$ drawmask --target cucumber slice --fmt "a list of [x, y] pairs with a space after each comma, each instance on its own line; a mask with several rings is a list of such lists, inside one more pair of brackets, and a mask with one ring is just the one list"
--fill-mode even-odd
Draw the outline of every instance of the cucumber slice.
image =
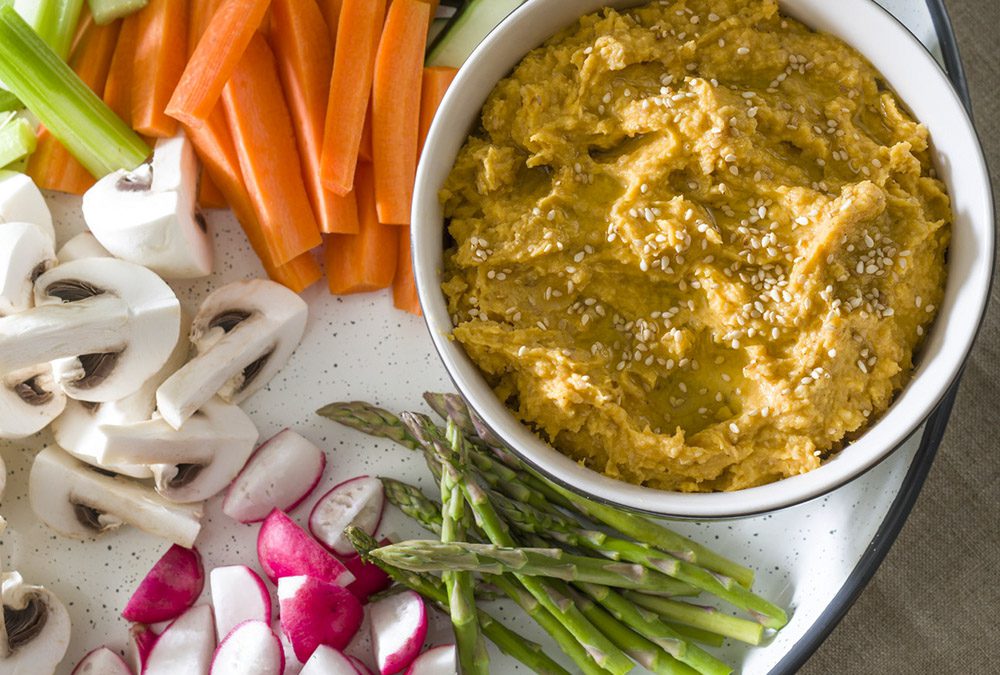
[[522, 4], [523, 0], [470, 0], [438, 37], [430, 49], [427, 59], [427, 66], [443, 66], [459, 68], [488, 34], [505, 18]]

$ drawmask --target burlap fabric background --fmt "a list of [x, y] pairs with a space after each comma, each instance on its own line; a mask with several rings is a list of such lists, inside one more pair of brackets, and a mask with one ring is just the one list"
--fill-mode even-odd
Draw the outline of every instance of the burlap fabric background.
[[[990, 674], [1000, 672], [1000, 414], [1000, 277], [994, 283], [989, 313], [964, 378], [953, 415], [934, 466], [913, 513], [874, 579], [836, 630], [801, 671], [808, 675], [840, 673], [859, 674]], [[994, 201], [1000, 201], [1000, 0], [947, 0], [974, 99], [975, 120], [994, 178]]]

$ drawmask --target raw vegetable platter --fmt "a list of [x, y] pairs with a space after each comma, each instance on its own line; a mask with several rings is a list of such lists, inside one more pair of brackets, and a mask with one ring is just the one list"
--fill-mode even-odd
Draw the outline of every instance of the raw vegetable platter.
[[[792, 620], [781, 632], [756, 649], [730, 642], [712, 652], [744, 673], [792, 672], [822, 639], [870, 577], [902, 522], [932, 458], [946, 411], [891, 457], [858, 480], [817, 501], [774, 514], [728, 522], [673, 522], [670, 527], [757, 571], [754, 590], [790, 611]], [[337, 484], [362, 473], [408, 480], [435, 496], [438, 491], [421, 457], [386, 440], [373, 439], [317, 416], [314, 411], [331, 401], [366, 400], [394, 411], [429, 410], [422, 400], [424, 391], [449, 391], [449, 381], [433, 350], [422, 320], [394, 309], [387, 292], [334, 298], [320, 284], [304, 292], [310, 310], [305, 336], [296, 353], [269, 385], [242, 405], [266, 439], [288, 426], [326, 450], [328, 464], [316, 491], [289, 515], [304, 526], [315, 499]], [[2, 510], [10, 525], [0, 538], [3, 568], [20, 570], [31, 583], [45, 584], [67, 605], [73, 624], [72, 641], [59, 673], [66, 673], [91, 649], [104, 644], [124, 652], [129, 626], [119, 614], [140, 580], [168, 547], [163, 541], [129, 528], [92, 541], [78, 542], [58, 537], [37, 521], [27, 502], [27, 478], [33, 455], [52, 440], [48, 431], [26, 441], [0, 442], [9, 475]], [[235, 220], [229, 212], [211, 211], [207, 213], [217, 255], [215, 273], [206, 279], [171, 284], [191, 314], [208, 292], [232, 281], [263, 276], [263, 271]], [[207, 568], [245, 563], [260, 571], [255, 550], [259, 525], [240, 525], [221, 512], [221, 498], [208, 501], [198, 546]], [[573, 668], [538, 627], [509, 602], [497, 601], [483, 606], [523, 636], [540, 643], [567, 668]], [[935, 51], [940, 47], [930, 12], [907, 0], [886, 0], [883, 4]], [[60, 243], [83, 229], [77, 197], [49, 195]], [[426, 537], [420, 527], [389, 506], [378, 532], [395, 540]], [[427, 644], [451, 642], [451, 627], [445, 616], [433, 611]], [[527, 668], [490, 647], [491, 673], [529, 672]], [[366, 626], [346, 650], [373, 665]]]

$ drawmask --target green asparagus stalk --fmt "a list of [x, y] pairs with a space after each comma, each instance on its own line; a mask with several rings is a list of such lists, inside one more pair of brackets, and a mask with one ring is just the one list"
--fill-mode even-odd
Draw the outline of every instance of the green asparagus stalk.
[[684, 641], [681, 635], [668, 626], [653, 613], [638, 608], [623, 596], [606, 587], [587, 583], [574, 584], [605, 608], [617, 619], [648, 639], [678, 660], [688, 665], [704, 675], [727, 675], [733, 671], [730, 667], [696, 645]]
[[[477, 609], [478, 620], [483, 634], [497, 645], [501, 651], [524, 664], [533, 672], [543, 675], [570, 675], [565, 669], [545, 654], [541, 646], [508, 629], [486, 612]], [[368, 557], [368, 552], [378, 547], [378, 542], [364, 531], [352, 526], [346, 532], [359, 554], [367, 561], [376, 564], [396, 582], [417, 592], [434, 603], [444, 611], [448, 611], [447, 591], [442, 581], [436, 577], [409, 572], [392, 567]]]
[[405, 514], [415, 520], [431, 532], [439, 536], [441, 535], [442, 520], [441, 507], [428, 497], [418, 488], [391, 478], [380, 477], [387, 501], [398, 508]]
[[674, 601], [668, 598], [652, 596], [644, 594], [628, 592], [624, 594], [627, 599], [639, 606], [654, 612], [665, 619], [688, 625], [753, 645], [759, 645], [763, 637], [763, 627], [758, 623], [731, 616], [715, 608]]
[[710, 572], [645, 545], [612, 536], [598, 530], [581, 530], [576, 522], [557, 514], [541, 512], [523, 503], [497, 496], [494, 503], [508, 522], [520, 529], [541, 534], [547, 534], [560, 542], [591, 550], [614, 560], [626, 560], [663, 573], [694, 587], [711, 593], [748, 612], [766, 626], [777, 629], [787, 624], [787, 616], [784, 610], [763, 598], [754, 594], [731, 578]]
[[399, 417], [388, 411], [365, 402], [339, 402], [326, 405], [318, 410], [316, 414], [369, 435], [389, 439], [412, 450], [421, 450], [421, 445], [409, 432], [402, 423]]
[[[462, 675], [489, 675], [489, 658], [481, 634], [477, 618], [473, 579], [471, 573], [452, 569], [443, 572], [442, 577], [447, 591], [450, 614], [456, 640], [456, 650]], [[466, 504], [455, 472], [450, 465], [444, 465], [441, 479], [442, 515], [441, 542], [445, 544], [464, 541], [466, 535]], [[453, 436], [459, 433], [454, 424], [449, 424], [448, 435]]]
[[725, 637], [712, 632], [691, 626], [663, 619], [663, 623], [673, 629], [683, 638], [690, 642], [697, 642], [708, 646], [717, 647], [722, 647], [725, 642]]

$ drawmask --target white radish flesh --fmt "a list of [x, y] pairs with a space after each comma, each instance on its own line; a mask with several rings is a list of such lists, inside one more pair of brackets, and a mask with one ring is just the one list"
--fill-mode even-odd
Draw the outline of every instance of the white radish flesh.
[[226, 636], [216, 650], [212, 660], [210, 675], [282, 675], [284, 668], [284, 655], [280, 641], [267, 623], [251, 620], [239, 624]]
[[341, 556], [354, 555], [356, 551], [344, 532], [351, 524], [373, 536], [381, 520], [385, 500], [383, 486], [379, 479], [367, 476], [361, 476], [339, 484], [319, 499], [309, 518], [309, 528], [312, 533], [324, 546]]
[[428, 621], [425, 603], [420, 595], [413, 591], [405, 591], [382, 599], [370, 605], [369, 614], [371, 622], [372, 638], [378, 669], [382, 675], [391, 675], [403, 670], [411, 664], [418, 655], [426, 637], [428, 626]]
[[276, 583], [280, 577], [306, 575], [331, 583], [344, 586], [354, 581], [354, 576], [347, 568], [285, 514], [276, 509], [263, 522], [258, 536], [257, 547], [258, 556], [262, 569], [272, 583]]
[[358, 675], [373, 675], [371, 669], [362, 661], [358, 658], [349, 654], [348, 657], [354, 666], [358, 673]]
[[132, 665], [133, 670], [137, 673], [143, 673], [145, 663], [151, 650], [159, 636], [152, 628], [144, 624], [132, 624], [129, 629], [129, 638], [128, 649], [129, 661]]
[[240, 565], [214, 568], [210, 574], [210, 584], [217, 636], [220, 641], [238, 625], [246, 621], [260, 621], [270, 624], [272, 608], [270, 593], [259, 575], [248, 567]]
[[127, 603], [122, 615], [126, 620], [144, 623], [154, 623], [174, 619], [197, 600], [204, 586], [204, 571], [200, 556], [196, 549], [188, 549], [174, 544], [158, 561], [142, 581]]
[[132, 671], [121, 657], [107, 647], [102, 647], [89, 652], [72, 671], [71, 675], [132, 675]]
[[326, 458], [321, 449], [307, 439], [293, 431], [285, 429], [259, 447], [229, 488], [223, 503], [223, 512], [238, 521], [248, 523], [261, 521], [275, 508], [288, 512], [294, 509], [311, 493], [318, 483], [325, 467]]
[[405, 675], [456, 675], [456, 656], [455, 645], [449, 644], [430, 648], [416, 658], [407, 670]]
[[339, 651], [327, 646], [319, 646], [305, 664], [299, 675], [358, 675], [359, 673], [350, 659]]
[[343, 587], [306, 576], [282, 577], [278, 582], [279, 613], [282, 630], [289, 640], [299, 661], [305, 663], [321, 644], [339, 649], [346, 647], [360, 627], [364, 618], [364, 611], [359, 601]]
[[207, 605], [198, 605], [188, 610], [168, 626], [156, 641], [145, 662], [142, 675], [177, 675], [181, 673], [195, 675], [208, 673], [215, 648], [215, 632], [211, 607]]

